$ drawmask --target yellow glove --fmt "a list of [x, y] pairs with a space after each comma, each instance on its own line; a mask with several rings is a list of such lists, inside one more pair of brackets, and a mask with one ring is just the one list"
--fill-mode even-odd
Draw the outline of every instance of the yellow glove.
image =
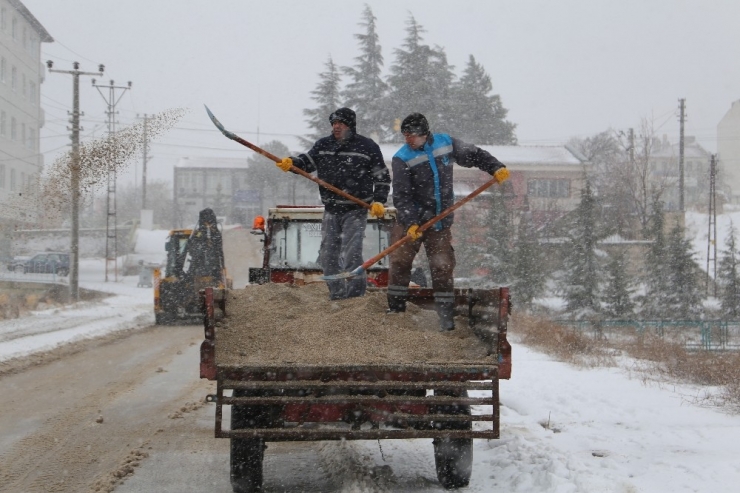
[[493, 175], [496, 180], [499, 184], [502, 183], [509, 178], [509, 174], [510, 174], [507, 168], [503, 167], [497, 170]]
[[407, 231], [407, 235], [411, 237], [411, 239], [415, 241], [419, 239], [422, 235], [423, 233], [418, 231], [419, 227], [419, 225], [415, 224], [411, 226], [410, 226]]
[[383, 205], [381, 203], [377, 202], [373, 202], [371, 205], [370, 210], [370, 214], [375, 217], [378, 218], [383, 218], [383, 217], [385, 213], [385, 209]]
[[285, 172], [288, 172], [293, 165], [292, 159], [290, 158], [285, 158], [280, 161], [281, 162], [276, 162], [276, 166], [280, 169]]

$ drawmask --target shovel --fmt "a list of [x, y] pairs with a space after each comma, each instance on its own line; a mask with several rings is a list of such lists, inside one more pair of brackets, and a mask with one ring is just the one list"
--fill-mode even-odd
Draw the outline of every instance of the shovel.
[[[407, 235], [366, 261], [361, 265], [355, 269], [349, 272], [340, 273], [335, 275], [321, 276], [325, 280], [337, 280], [354, 278], [364, 273], [368, 268], [412, 239], [410, 235]], [[436, 216], [432, 218], [419, 227], [417, 231], [422, 232], [428, 229], [436, 223], [449, 215], [457, 209], [487, 189], [498, 181], [495, 177], [493, 177], [471, 193]]]
[[[269, 159], [277, 163], [283, 161], [276, 156], [261, 148], [239, 137], [233, 133], [225, 129], [209, 109], [208, 107], [204, 105], [211, 120], [214, 124], [226, 137], [239, 143], [247, 147]], [[316, 177], [293, 165], [290, 169], [290, 171], [297, 173], [325, 188], [367, 209], [371, 209], [371, 205], [326, 182]]]

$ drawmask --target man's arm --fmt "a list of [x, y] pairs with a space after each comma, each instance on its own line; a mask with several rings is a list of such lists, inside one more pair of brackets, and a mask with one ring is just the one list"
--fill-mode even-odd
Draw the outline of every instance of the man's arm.
[[371, 167], [371, 175], [374, 187], [373, 188], [373, 201], [385, 204], [389, 193], [391, 180], [389, 171], [384, 161], [381, 150], [378, 145], [373, 143], [374, 147], [373, 151], [371, 154], [372, 158]]
[[460, 166], [467, 167], [476, 167], [492, 175], [499, 169], [505, 168], [505, 165], [488, 152], [474, 145], [466, 143], [456, 138], [452, 138], [453, 146], [453, 155], [456, 161]]
[[317, 141], [310, 150], [306, 153], [302, 153], [297, 156], [291, 158], [293, 162], [292, 163], [294, 166], [308, 173], [311, 173], [317, 170], [316, 160], [317, 160], [319, 153], [317, 149], [319, 142]]

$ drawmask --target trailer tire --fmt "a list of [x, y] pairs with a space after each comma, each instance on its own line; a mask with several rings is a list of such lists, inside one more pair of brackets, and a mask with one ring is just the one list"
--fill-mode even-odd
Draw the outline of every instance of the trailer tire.
[[442, 486], [446, 489], [451, 489], [464, 487], [468, 486], [472, 472], [473, 452], [473, 438], [438, 438], [433, 441], [434, 447], [434, 453], [437, 476]]
[[[440, 437], [433, 440], [436, 471], [438, 479], [444, 488], [451, 489], [464, 487], [468, 485], [472, 473], [473, 451], [473, 438], [458, 438]], [[458, 414], [471, 415], [470, 405], [456, 404], [434, 406], [432, 413], [456, 415]], [[472, 430], [472, 421], [443, 421], [434, 423], [434, 427], [439, 430]], [[459, 392], [435, 390], [435, 395], [457, 396], [465, 398], [469, 395], [466, 390]]]
[[256, 493], [262, 491], [263, 475], [263, 462], [265, 445], [263, 440], [259, 438], [231, 438], [230, 467], [231, 484], [234, 493]]
[[[231, 454], [230, 458], [232, 490], [236, 493], [255, 493], [261, 491], [263, 479], [263, 461], [266, 445], [263, 438], [231, 438]], [[231, 412], [231, 430], [255, 428], [269, 428], [277, 426], [277, 419], [282, 409], [278, 406], [252, 405], [233, 405]], [[233, 393], [234, 397], [254, 397], [271, 395], [264, 391], [235, 389]]]

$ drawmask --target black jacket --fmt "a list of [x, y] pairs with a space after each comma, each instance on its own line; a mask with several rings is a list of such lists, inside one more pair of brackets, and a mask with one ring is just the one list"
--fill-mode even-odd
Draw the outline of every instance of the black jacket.
[[[386, 203], [390, 186], [390, 176], [379, 147], [372, 139], [353, 133], [347, 140], [339, 141], [332, 135], [319, 139], [308, 152], [292, 158], [293, 165], [307, 172], [317, 172], [318, 178], [367, 203], [375, 202]], [[327, 211], [334, 213], [341, 213], [361, 208], [359, 205], [325, 188], [320, 186], [320, 196]]]
[[[420, 225], [454, 204], [453, 177], [453, 162], [465, 167], [476, 167], [491, 174], [504, 166], [499, 160], [486, 151], [445, 134], [430, 134], [423, 148], [415, 151], [405, 144], [392, 158], [393, 180], [393, 205], [397, 208], [398, 222], [406, 228], [414, 224]], [[452, 226], [454, 213], [435, 224], [434, 229], [440, 230]], [[432, 155], [433, 165], [429, 162]]]

